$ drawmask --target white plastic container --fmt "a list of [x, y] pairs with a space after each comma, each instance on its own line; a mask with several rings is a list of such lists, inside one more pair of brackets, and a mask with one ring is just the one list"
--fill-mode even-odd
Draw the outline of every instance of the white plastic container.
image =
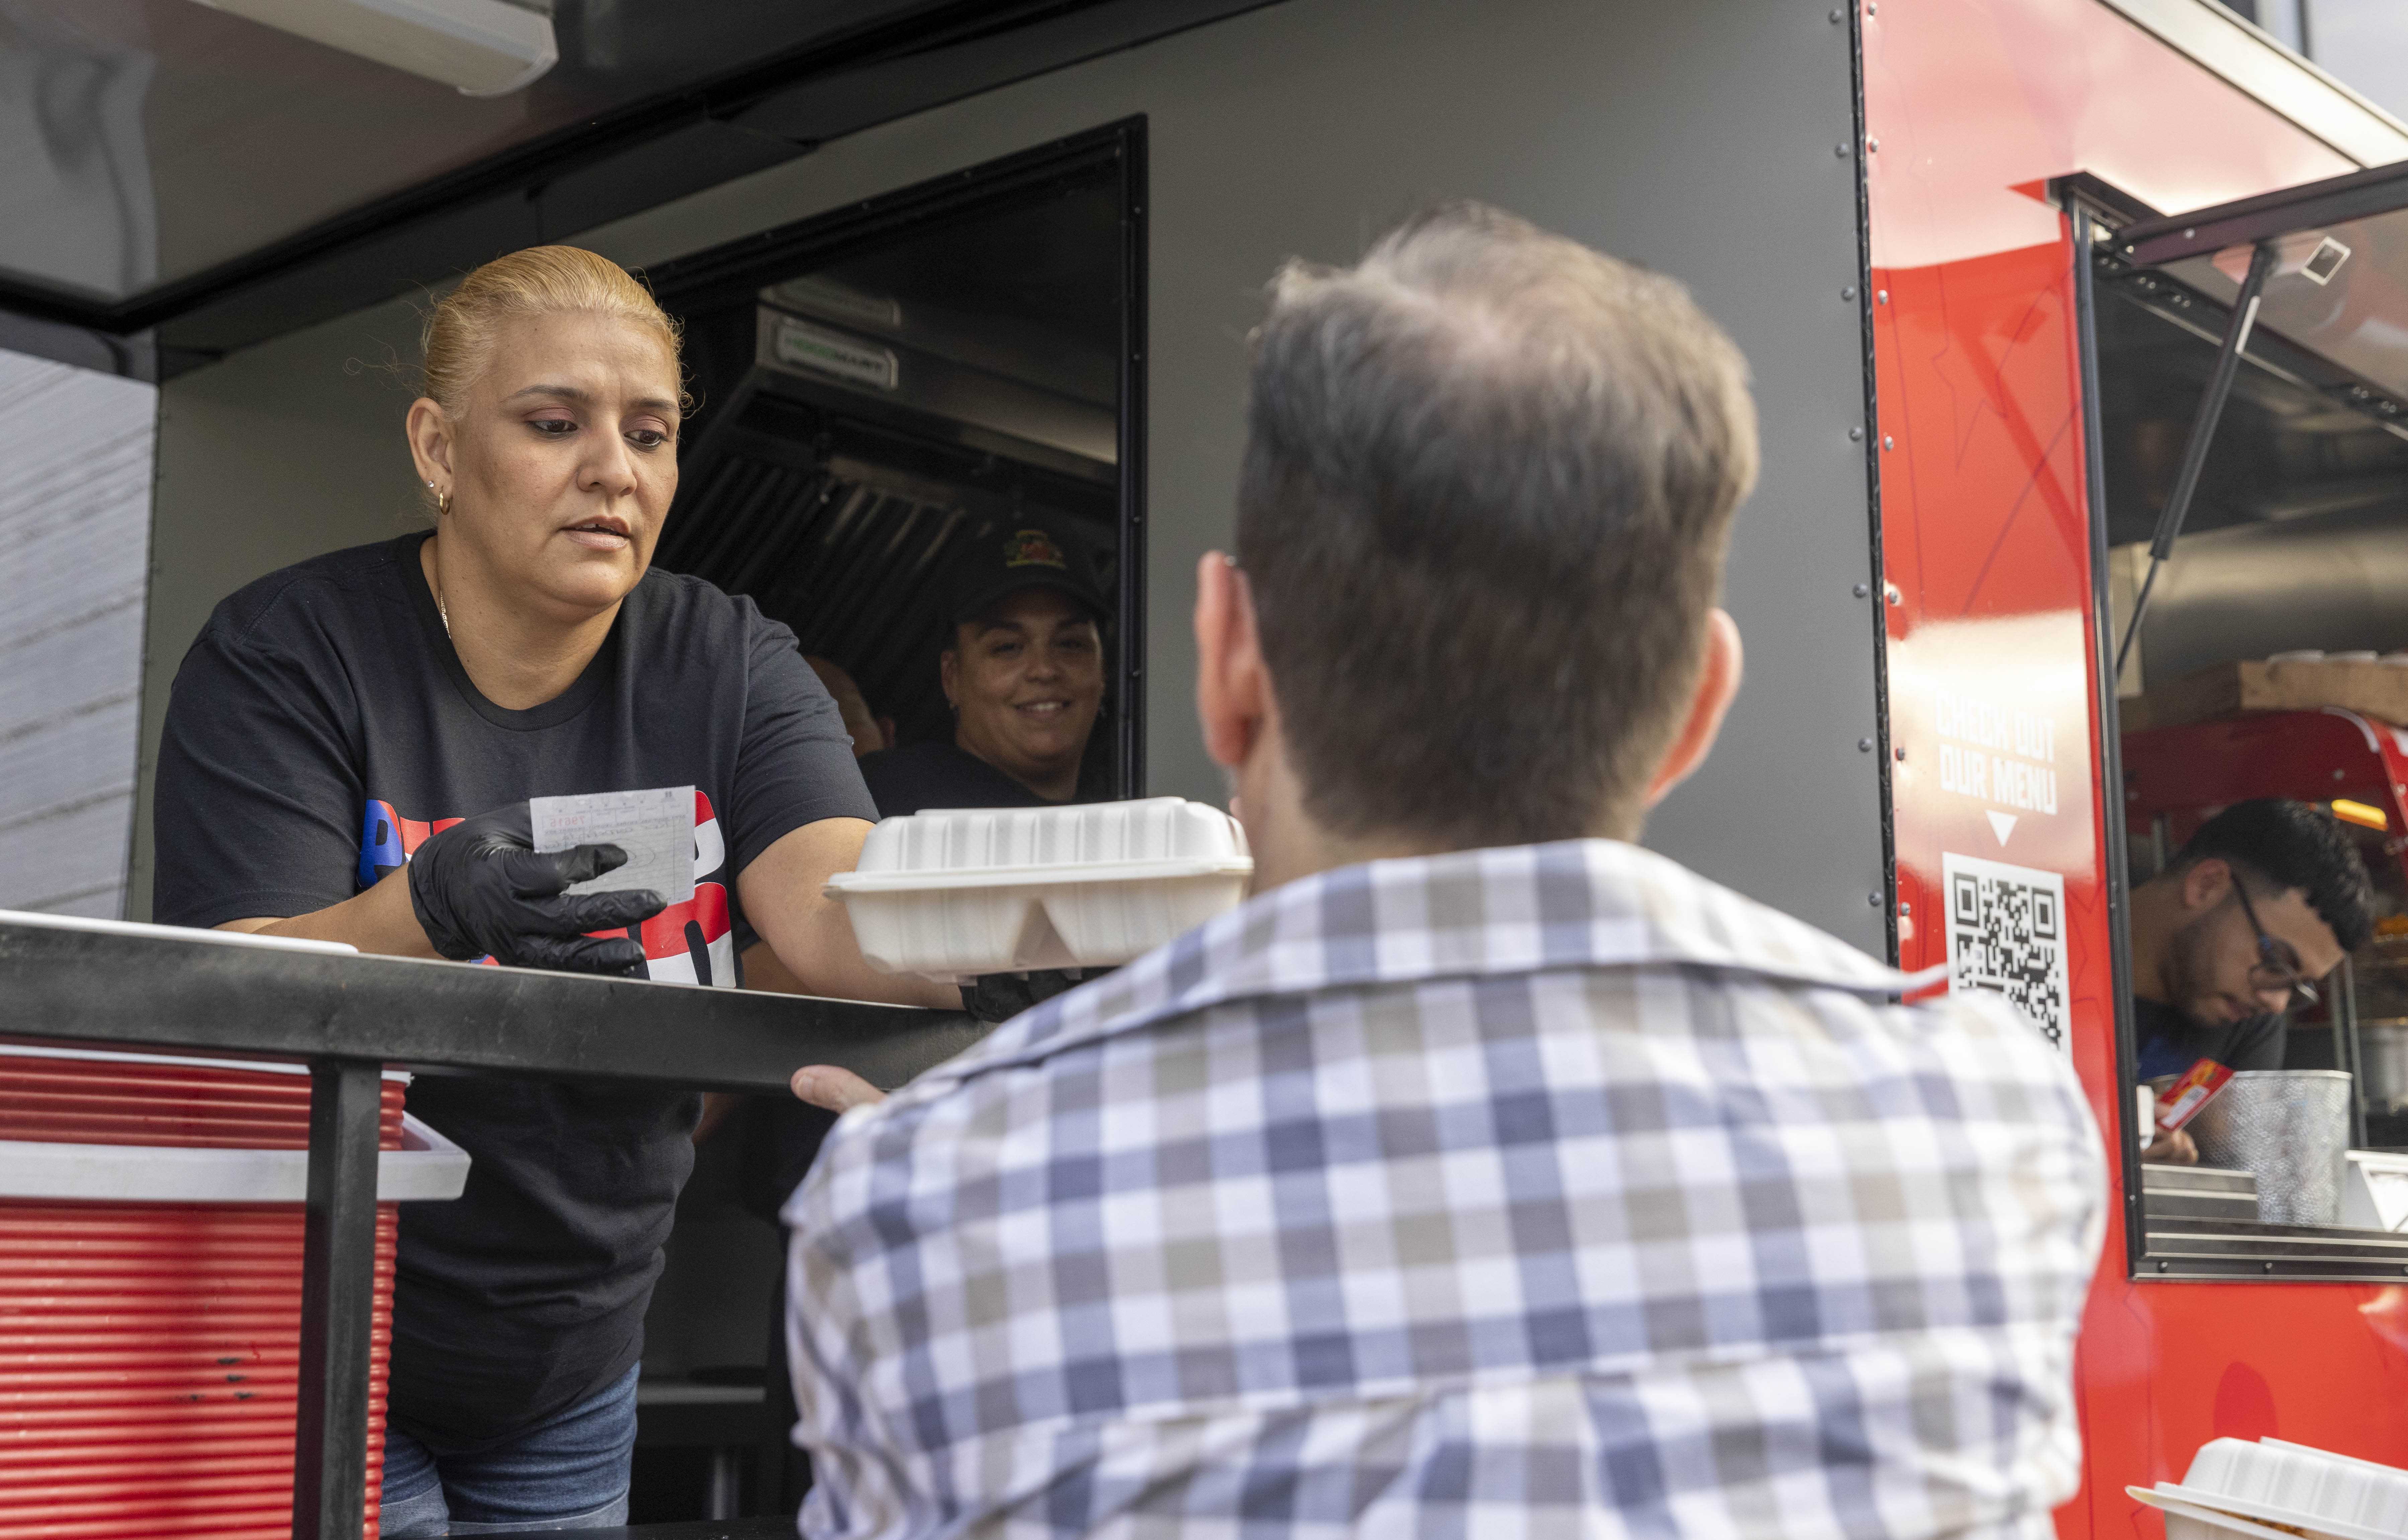
[[2255, 1442], [2221, 1437], [2200, 1446], [2181, 1484], [2161, 1482], [2154, 1489], [2128, 1488], [2129, 1493], [2162, 1508], [2243, 1533], [2262, 1536], [2270, 1525], [2278, 1533], [2304, 1532], [2339, 1540], [2395, 1540], [2408, 1533], [2408, 1471], [2272, 1439]]
[[2345, 1227], [2396, 1232], [2408, 1226], [2408, 1155], [2351, 1149], [2346, 1155], [2347, 1167], [2344, 1173], [2341, 1222]]
[[1226, 812], [1175, 797], [1056, 808], [929, 811], [881, 822], [869, 834], [856, 871], [834, 875], [824, 891], [845, 904], [866, 959], [882, 971], [961, 981], [990, 973], [1118, 965], [1136, 957], [1240, 902], [1254, 868], [1242, 829]]
[[2228, 1515], [2180, 1503], [2136, 1488], [2134, 1493], [2147, 1498], [2164, 1513], [2166, 1540], [2300, 1540], [2290, 1533]]

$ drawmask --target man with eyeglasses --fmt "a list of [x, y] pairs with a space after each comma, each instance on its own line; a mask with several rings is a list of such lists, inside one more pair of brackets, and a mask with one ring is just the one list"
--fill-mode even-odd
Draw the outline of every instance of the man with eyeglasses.
[[[2145, 1084], [2181, 1076], [2202, 1058], [2237, 1072], [2282, 1068], [2287, 1012], [2317, 1000], [2317, 983], [2368, 940], [2372, 928], [2370, 880], [2352, 840], [2331, 815], [2304, 802], [2268, 799], [2235, 803], [2202, 825], [2162, 872], [2133, 890], [2130, 908], [2131, 979], [2139, 1079]], [[2196, 1164], [2199, 1151], [2186, 1131], [2159, 1135], [2143, 1152], [2148, 1161]]]

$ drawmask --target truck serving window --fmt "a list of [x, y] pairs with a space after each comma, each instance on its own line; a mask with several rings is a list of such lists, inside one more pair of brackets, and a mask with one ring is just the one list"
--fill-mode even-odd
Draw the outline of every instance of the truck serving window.
[[[2100, 561], [2100, 679], [2113, 681], [2103, 730], [2123, 798], [2107, 837], [2120, 843], [2118, 1061], [2127, 1094], [2155, 1111], [2127, 1142], [2127, 1191], [2141, 1195], [2129, 1244], [2136, 1275], [2179, 1278], [2408, 1276], [2408, 176], [2372, 171], [2172, 219], [2137, 218], [2121, 199], [2071, 197], [2077, 238], [2089, 252], [2083, 309], [2092, 443], [2094, 548]], [[2274, 1011], [2285, 968], [2301, 956], [2280, 937], [2260, 941], [2267, 991], [2210, 1000], [2196, 992], [2208, 930], [2169, 928], [2166, 894], [2181, 882], [2186, 843], [2225, 809], [2263, 798], [2310, 804], [2335, 818], [2372, 880], [2372, 934]], [[2267, 930], [2230, 901], [2212, 920], [2246, 942]]]
[[684, 321], [697, 407], [680, 489], [655, 560], [752, 598], [796, 631], [805, 652], [845, 669], [897, 745], [953, 740], [953, 727], [938, 677], [950, 576], [964, 556], [1040, 530], [1045, 550], [1083, 566], [1107, 603], [1105, 698], [1081, 778], [1082, 796], [1129, 796], [1141, 792], [1142, 497], [1142, 122], [1134, 120], [739, 241], [654, 271], [663, 303]]

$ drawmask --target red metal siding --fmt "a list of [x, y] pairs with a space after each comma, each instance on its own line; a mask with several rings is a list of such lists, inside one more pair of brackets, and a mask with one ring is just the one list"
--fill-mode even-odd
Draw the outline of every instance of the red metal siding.
[[[2347, 171], [2350, 163], [2093, 0], [1893, 0], [1863, 14], [1871, 250], [1878, 410], [1884, 560], [1899, 602], [1887, 608], [1891, 734], [1906, 756], [1894, 766], [1901, 962], [1910, 967], [1942, 961], [1942, 856], [1971, 856], [2061, 876], [2071, 1054], [2109, 1137], [2127, 1103], [2116, 1090], [2091, 633], [2089, 561], [2070, 230], [2039, 197], [2047, 178], [2086, 169], [2172, 211]], [[2408, 1294], [2368, 1287], [2159, 1284], [2127, 1280], [2118, 1197], [2077, 1366], [2086, 1446], [2085, 1490], [2057, 1514], [2065, 1535], [2158, 1534], [2162, 1521], [2121, 1489], [2178, 1475], [2209, 1437], [2271, 1433], [2393, 1463], [2408, 1463]], [[1970, 783], [1964, 758], [1974, 752], [2053, 772], [2052, 806], [1996, 798], [1995, 776]], [[2014, 712], [2053, 730], [2013, 741]], [[1995, 713], [2009, 742], [1977, 744]]]

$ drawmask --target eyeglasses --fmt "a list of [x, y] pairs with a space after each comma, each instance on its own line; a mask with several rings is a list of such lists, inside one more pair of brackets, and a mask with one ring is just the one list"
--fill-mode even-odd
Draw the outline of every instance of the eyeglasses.
[[2296, 963], [2282, 960], [2286, 954], [2296, 959], [2296, 954], [2284, 943], [2269, 933], [2256, 914], [2242, 884], [2235, 879], [2232, 887], [2250, 927], [2256, 932], [2260, 962], [2251, 969], [2250, 981], [2254, 989], [2266, 994], [2282, 989], [2290, 997], [2286, 1007], [2314, 1005], [2319, 999], [2315, 986], [2301, 974]]

